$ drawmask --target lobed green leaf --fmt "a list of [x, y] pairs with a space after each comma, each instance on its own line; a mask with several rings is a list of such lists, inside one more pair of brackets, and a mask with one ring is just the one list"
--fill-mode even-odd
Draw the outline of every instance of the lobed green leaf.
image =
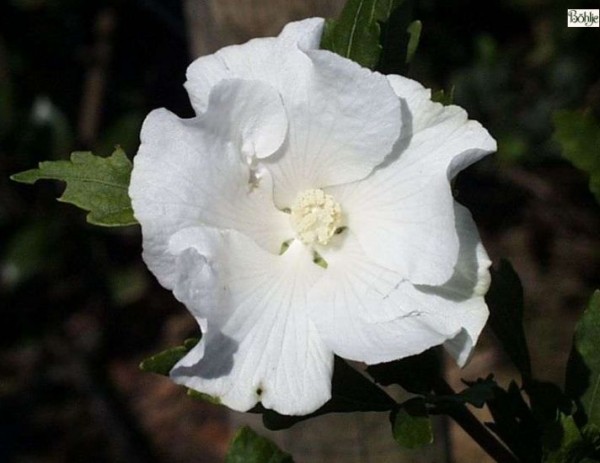
[[69, 161], [47, 161], [39, 163], [38, 168], [15, 174], [10, 178], [18, 182], [32, 184], [39, 180], [43, 179], [64, 181], [67, 185], [59, 201], [69, 203], [89, 212], [87, 216], [87, 221], [92, 224], [111, 227], [132, 225], [138, 223], [134, 217], [128, 190], [132, 168], [132, 163], [121, 149], [117, 148], [110, 157], [98, 157], [89, 152], [73, 152]]
[[236, 433], [229, 448], [225, 461], [227, 463], [293, 463], [292, 457], [288, 454], [283, 452], [272, 442], [266, 438], [259, 435], [246, 426], [239, 429]]

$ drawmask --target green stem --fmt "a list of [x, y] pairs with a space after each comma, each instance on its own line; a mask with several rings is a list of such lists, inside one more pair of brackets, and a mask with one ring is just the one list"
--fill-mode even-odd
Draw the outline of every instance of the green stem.
[[[476, 442], [480, 445], [480, 447], [498, 463], [519, 463], [519, 460], [475, 417], [464, 404], [453, 407], [447, 414]], [[436, 383], [434, 387], [434, 392], [439, 395], [454, 395], [455, 392], [447, 382], [440, 378]]]

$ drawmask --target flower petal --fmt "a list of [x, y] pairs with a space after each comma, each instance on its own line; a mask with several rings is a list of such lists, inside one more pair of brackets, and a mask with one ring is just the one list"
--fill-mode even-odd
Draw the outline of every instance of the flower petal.
[[286, 139], [288, 128], [288, 122], [284, 106], [279, 93], [273, 87], [258, 81], [247, 81], [239, 79], [230, 79], [222, 81], [214, 87], [210, 95], [210, 103], [206, 117], [202, 118], [207, 129], [227, 140], [234, 142], [241, 154], [248, 159], [268, 157], [279, 149]]
[[423, 183], [422, 178], [408, 171], [392, 171], [389, 167], [375, 172], [367, 179], [347, 185], [326, 189], [340, 204], [349, 230], [354, 234], [369, 257], [373, 261], [398, 273], [401, 278], [405, 278], [416, 284], [442, 284], [451, 277], [458, 257], [459, 241], [454, 225], [453, 201], [449, 184], [445, 176], [428, 177], [428, 182]]
[[455, 359], [459, 366], [464, 366], [469, 359], [475, 344], [487, 320], [489, 314], [484, 297], [488, 290], [491, 282], [491, 276], [489, 270], [491, 262], [480, 240], [478, 231], [469, 211], [460, 204], [454, 203], [457, 231], [460, 237], [460, 247], [459, 258], [452, 278], [440, 287], [418, 286], [419, 291], [429, 294], [434, 294], [445, 299], [459, 302], [463, 301], [466, 310], [461, 322], [463, 326], [461, 333], [444, 344], [445, 348]]
[[288, 144], [282, 153], [266, 160], [265, 164], [273, 174], [275, 186], [275, 198], [278, 205], [289, 206], [298, 193], [310, 188], [318, 188], [350, 182], [366, 177], [390, 152], [400, 133], [400, 103], [383, 75], [373, 72], [335, 54], [322, 50], [306, 51], [312, 65], [311, 75], [307, 79], [307, 87], [304, 94], [282, 92], [290, 123]]
[[370, 257], [380, 264], [395, 271], [415, 284], [440, 285], [451, 277], [458, 255], [459, 240], [454, 227], [454, 215], [449, 180], [460, 170], [496, 149], [496, 142], [478, 122], [468, 120], [465, 110], [455, 106], [445, 107], [430, 100], [430, 92], [414, 81], [398, 76], [387, 76], [394, 90], [402, 99], [402, 133], [391, 154], [369, 177], [361, 181], [328, 190], [340, 203], [348, 221], [348, 225]]
[[403, 130], [400, 141], [394, 150], [393, 158], [398, 158], [393, 169], [402, 170], [410, 168], [420, 172], [424, 171], [433, 172], [444, 171], [450, 180], [460, 171], [497, 149], [497, 143], [477, 121], [469, 120], [466, 111], [455, 105], [446, 106], [431, 101], [431, 91], [421, 86], [418, 82], [396, 75], [388, 75], [388, 79], [395, 92], [403, 101]]
[[289, 91], [301, 87], [310, 65], [300, 49], [318, 48], [324, 22], [323, 18], [312, 18], [288, 24], [277, 38], [264, 38], [254, 39], [244, 44], [225, 47], [213, 54], [196, 59], [187, 69], [185, 85], [196, 113], [201, 114], [207, 109], [211, 89], [222, 80], [234, 78], [262, 81], [278, 89], [285, 88]]
[[[204, 115], [191, 119], [180, 119], [166, 110], [156, 110], [148, 116], [142, 128], [140, 149], [135, 159], [129, 191], [137, 220], [141, 223], [144, 236], [144, 259], [161, 283], [168, 288], [173, 288], [174, 258], [165, 252], [168, 239], [176, 231], [202, 223], [216, 227], [235, 229], [245, 234], [269, 251], [278, 253], [282, 242], [292, 236], [288, 215], [275, 208], [272, 197], [272, 182], [267, 172], [260, 172], [259, 180], [244, 157], [276, 149], [283, 140], [287, 123], [276, 91], [264, 84], [239, 80], [227, 80], [214, 87], [211, 97], [211, 104]], [[268, 115], [264, 113], [265, 108], [272, 112]]]
[[213, 291], [213, 295], [206, 300], [215, 305], [196, 315], [209, 315], [207, 330], [199, 346], [174, 367], [170, 375], [178, 383], [218, 398], [226, 405], [244, 412], [260, 401], [266, 407], [288, 415], [306, 414], [315, 410], [329, 399], [333, 357], [331, 351], [324, 345], [308, 315], [306, 296], [308, 289], [325, 271], [312, 263], [312, 257], [303, 245], [295, 242], [281, 257], [269, 254], [246, 237], [236, 232], [195, 227], [180, 231], [170, 240], [170, 251], [178, 255], [192, 248], [206, 259], [199, 262], [200, 266], [209, 265], [211, 272], [197, 271], [199, 277], [195, 284], [199, 292]]
[[373, 262], [350, 232], [339, 236], [340, 242], [320, 251], [328, 264], [326, 273], [316, 284], [309, 294], [309, 304], [312, 316], [325, 343], [337, 354], [346, 358], [371, 364], [394, 360], [417, 354], [433, 346], [444, 343], [461, 365], [466, 361], [487, 319], [488, 311], [483, 296], [489, 282], [488, 261], [469, 213], [456, 204], [456, 228], [461, 231], [460, 256], [454, 275], [447, 284], [440, 287], [415, 286], [396, 273]]

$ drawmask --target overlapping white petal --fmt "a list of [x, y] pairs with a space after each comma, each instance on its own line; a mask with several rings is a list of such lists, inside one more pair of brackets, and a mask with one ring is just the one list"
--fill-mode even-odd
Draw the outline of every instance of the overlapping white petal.
[[[169, 251], [177, 256], [191, 251], [204, 258], [196, 260], [198, 267], [193, 273], [198, 276], [194, 286], [204, 293], [212, 292], [211, 296], [203, 300], [205, 311], [197, 314], [201, 317], [208, 317], [206, 332], [200, 344], [172, 370], [171, 375], [176, 382], [220, 398], [223, 403], [236, 410], [245, 411], [251, 408], [259, 401], [266, 407], [291, 415], [306, 414], [316, 409], [329, 399], [333, 357], [330, 350], [325, 346], [308, 314], [306, 303], [308, 290], [325, 270], [312, 263], [312, 257], [303, 245], [296, 243], [281, 257], [272, 255], [241, 234], [234, 232], [196, 227], [182, 230], [170, 238]], [[196, 294], [188, 292], [186, 303], [195, 304]], [[180, 282], [188, 279], [189, 268], [179, 273]]]
[[282, 241], [292, 236], [287, 215], [276, 209], [272, 197], [272, 185], [268, 172], [260, 172], [263, 178], [253, 180], [253, 173], [246, 157], [276, 150], [284, 141], [287, 130], [287, 121], [279, 94], [264, 83], [239, 80], [227, 80], [215, 86], [211, 94], [211, 102], [205, 114], [192, 119], [180, 119], [166, 110], [156, 110], [148, 116], [142, 128], [140, 148], [136, 157], [129, 191], [136, 217], [144, 228], [144, 256], [147, 263], [162, 284], [169, 288], [173, 288], [174, 260], [166, 251], [167, 242], [173, 233], [187, 227], [202, 224], [241, 231], [272, 252], [278, 252]]
[[247, 81], [239, 79], [229, 79], [222, 81], [213, 87], [210, 96], [210, 101], [207, 114], [201, 117], [203, 125], [213, 135], [232, 142], [241, 154], [247, 159], [268, 157], [277, 151], [283, 144], [287, 136], [288, 128], [288, 122], [284, 106], [280, 96], [274, 88], [258, 81]]
[[384, 76], [361, 67], [353, 62], [326, 51], [309, 51], [305, 53], [310, 59], [312, 67], [305, 94], [297, 95], [293, 98], [286, 98], [286, 106], [290, 123], [289, 142], [280, 155], [266, 160], [266, 165], [273, 174], [276, 200], [281, 206], [289, 206], [299, 192], [311, 188], [318, 188], [350, 182], [364, 178], [389, 154], [400, 133], [400, 102], [394, 95]]
[[312, 316], [323, 339], [334, 352], [342, 357], [373, 364], [417, 354], [433, 346], [444, 343], [460, 365], [465, 363], [487, 319], [488, 311], [483, 297], [489, 284], [489, 261], [469, 213], [461, 206], [455, 203], [456, 229], [460, 231], [460, 258], [455, 267], [453, 276], [446, 284], [439, 286], [415, 286], [397, 273], [375, 263], [352, 234], [341, 235], [333, 247], [319, 249], [329, 266], [324, 275], [314, 286], [309, 298]]
[[198, 115], [207, 109], [210, 92], [213, 86], [226, 79], [237, 78], [260, 81], [268, 84], [286, 95], [286, 98], [298, 98], [305, 92], [311, 67], [310, 61], [301, 51], [318, 48], [324, 22], [320, 17], [288, 24], [277, 38], [264, 38], [252, 40], [244, 44], [225, 47], [213, 54], [196, 59], [187, 69], [185, 86], [193, 106]]

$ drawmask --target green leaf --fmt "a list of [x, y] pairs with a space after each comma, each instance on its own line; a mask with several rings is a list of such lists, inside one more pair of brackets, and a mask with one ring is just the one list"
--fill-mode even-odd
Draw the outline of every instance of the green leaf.
[[415, 20], [408, 26], [407, 31], [409, 35], [409, 41], [407, 46], [406, 61], [407, 64], [411, 62], [417, 50], [419, 44], [422, 28], [422, 24], [420, 20]]
[[156, 373], [162, 375], [167, 376], [176, 363], [182, 358], [199, 342], [198, 338], [185, 340], [183, 345], [171, 348], [154, 355], [142, 361], [139, 366], [142, 371]]
[[248, 427], [243, 427], [238, 430], [233, 439], [225, 460], [226, 463], [293, 463], [292, 457], [288, 454], [283, 452], [273, 443], [269, 440], [257, 434]]
[[338, 20], [328, 20], [325, 25], [321, 42], [321, 48], [328, 50], [350, 59], [365, 67], [375, 69], [379, 61], [382, 50], [381, 39], [381, 23], [387, 21], [398, 6], [402, 4], [404, 0], [348, 0]]
[[386, 386], [397, 384], [407, 391], [416, 394], [421, 394], [425, 395], [431, 392], [435, 384], [441, 377], [440, 363], [437, 353], [434, 349], [430, 349], [420, 354], [399, 360], [375, 365], [367, 367], [367, 373], [379, 384]]
[[569, 111], [563, 110], [554, 113], [554, 123], [555, 127], [554, 138], [560, 145], [564, 156], [578, 168], [586, 172], [590, 175], [590, 190], [595, 196], [598, 202], [600, 202], [600, 123], [595, 119], [591, 113], [583, 113], [575, 111]]
[[431, 420], [426, 411], [425, 405], [422, 399], [417, 398], [405, 402], [401, 408], [395, 411], [389, 416], [392, 423], [392, 432], [395, 440], [403, 447], [410, 449], [419, 448], [433, 442], [433, 432]]
[[65, 181], [67, 185], [65, 190], [59, 201], [73, 204], [89, 212], [87, 216], [87, 221], [92, 224], [104, 226], [125, 226], [137, 223], [134, 217], [128, 192], [132, 166], [130, 161], [121, 149], [117, 148], [111, 156], [106, 158], [93, 155], [91, 152], [73, 152], [70, 161], [51, 161], [41, 162], [38, 168], [22, 172], [11, 176], [12, 180], [24, 183], [32, 184], [41, 179]]
[[367, 378], [353, 368], [340, 358], [336, 356], [332, 381], [332, 398], [318, 410], [308, 415], [302, 416], [287, 416], [257, 406], [256, 412], [263, 413], [263, 424], [270, 430], [286, 429], [299, 422], [317, 416], [329, 413], [339, 413], [361, 411], [388, 411], [396, 407], [396, 402], [386, 393]]
[[503, 348], [513, 363], [519, 370], [525, 382], [531, 378], [531, 369], [530, 358], [522, 323], [523, 315], [523, 289], [519, 277], [508, 261], [501, 260], [498, 270], [491, 268], [492, 282], [486, 298], [490, 312], [489, 324], [500, 342]]
[[582, 427], [587, 424], [592, 424], [600, 428], [600, 351], [599, 347], [600, 333], [600, 291], [596, 290], [592, 296], [586, 309], [576, 328], [571, 353], [567, 367], [565, 387], [566, 392], [578, 405], [578, 409], [575, 415], [578, 425]]
[[546, 463], [581, 463], [585, 457], [590, 456], [593, 451], [589, 444], [581, 433], [572, 416], [561, 415], [556, 425], [555, 434], [550, 438], [546, 439], [546, 443], [547, 447], [545, 448], [543, 462]]

